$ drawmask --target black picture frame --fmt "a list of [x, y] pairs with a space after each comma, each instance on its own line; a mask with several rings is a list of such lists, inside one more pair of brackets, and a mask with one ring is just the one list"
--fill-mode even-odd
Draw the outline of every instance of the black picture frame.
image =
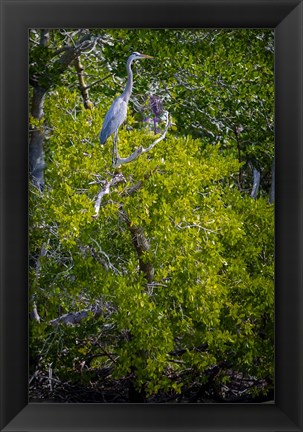
[[[1, 310], [0, 425], [1, 431], [160, 431], [280, 431], [287, 432], [303, 430], [303, 373], [302, 292], [302, 196], [302, 118], [303, 0], [155, 0], [151, 1], [51, 0], [0, 0], [1, 8], [1, 172]], [[29, 28], [47, 28], [51, 27], [73, 28], [84, 27], [164, 27], [168, 28], [185, 27], [197, 28], [214, 27], [270, 27], [275, 29], [275, 101], [276, 194], [275, 209], [276, 256], [275, 285], [276, 293], [275, 366], [275, 404], [206, 404], [202, 405], [104, 404], [28, 404], [28, 275], [27, 237], [28, 151], [27, 144], [28, 64], [27, 37]]]

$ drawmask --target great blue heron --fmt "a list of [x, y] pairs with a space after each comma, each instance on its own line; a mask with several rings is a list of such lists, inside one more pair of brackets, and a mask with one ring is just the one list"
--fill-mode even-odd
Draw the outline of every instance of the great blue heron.
[[131, 67], [132, 62], [137, 59], [152, 58], [152, 56], [141, 54], [137, 52], [133, 52], [129, 57], [126, 64], [126, 67], [128, 75], [127, 83], [124, 91], [121, 95], [116, 98], [107, 112], [105, 116], [101, 132], [100, 133], [100, 143], [104, 144], [109, 136], [115, 133], [115, 139], [119, 128], [126, 118], [127, 112], [127, 108], [130, 97], [132, 92], [133, 82], [133, 75]]

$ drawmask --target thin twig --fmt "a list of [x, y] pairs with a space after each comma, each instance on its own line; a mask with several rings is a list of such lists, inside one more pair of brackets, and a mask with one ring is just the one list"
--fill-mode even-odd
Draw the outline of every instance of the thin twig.
[[96, 244], [98, 248], [100, 253], [106, 258], [108, 265], [108, 267], [112, 269], [115, 272], [113, 273], [119, 274], [121, 275], [120, 271], [112, 264], [109, 257], [102, 249], [100, 245], [94, 238], [90, 237], [92, 241]]

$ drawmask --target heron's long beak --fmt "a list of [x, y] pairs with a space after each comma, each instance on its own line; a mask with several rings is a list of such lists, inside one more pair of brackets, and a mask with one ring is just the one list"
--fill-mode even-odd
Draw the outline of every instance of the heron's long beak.
[[141, 54], [142, 58], [155, 58], [152, 56], [144, 54]]

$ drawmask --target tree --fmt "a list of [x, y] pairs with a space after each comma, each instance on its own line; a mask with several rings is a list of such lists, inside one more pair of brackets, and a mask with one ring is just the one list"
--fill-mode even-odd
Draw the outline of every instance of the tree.
[[[57, 77], [44, 99], [44, 128], [49, 130], [44, 148], [47, 164], [43, 194], [33, 185], [30, 196], [31, 295], [39, 320], [31, 322], [31, 354], [39, 359], [39, 368], [46, 371], [50, 366], [59, 380], [105, 386], [108, 379], [123, 380], [129, 384], [130, 398], [154, 400], [164, 392], [174, 398], [184, 395], [195, 384], [199, 390], [195, 399], [223, 398], [222, 389], [236, 373], [257, 384], [246, 390], [265, 394], [272, 389], [273, 369], [273, 258], [273, 206], [268, 203], [269, 182], [262, 171], [261, 196], [251, 199], [251, 166], [270, 174], [267, 166], [273, 151], [272, 129], [265, 126], [272, 113], [273, 75], [270, 51], [271, 33], [264, 31], [192, 31], [112, 30], [102, 31], [53, 32], [53, 44], [65, 36], [103, 41], [81, 60], [81, 76], [87, 80], [94, 107], [87, 109], [83, 95], [77, 88], [79, 75], [66, 68]], [[153, 55], [156, 48], [164, 68], [153, 62], [135, 65], [135, 87], [126, 127], [119, 130], [118, 148], [124, 158], [139, 148], [149, 148], [155, 141], [155, 124], [164, 139], [126, 165], [112, 167], [112, 150], [110, 141], [102, 148], [97, 141], [104, 115], [115, 93], [119, 93], [124, 83], [118, 75], [125, 76], [125, 51], [136, 49]], [[150, 96], [159, 98], [162, 106], [155, 114], [150, 103]], [[167, 110], [176, 125], [166, 124], [161, 112]], [[96, 67], [101, 58], [106, 60], [97, 77]], [[157, 114], [157, 124], [144, 121]], [[253, 143], [259, 139], [259, 148]]]
[[[34, 183], [39, 189], [43, 189], [44, 185], [44, 167], [45, 169], [43, 142], [44, 138], [44, 104], [46, 93], [56, 86], [60, 84], [61, 76], [71, 64], [74, 64], [79, 78], [80, 88], [86, 108], [91, 108], [91, 102], [89, 101], [87, 89], [83, 77], [83, 69], [79, 59], [80, 54], [85, 51], [92, 49], [97, 42], [95, 38], [91, 37], [90, 33], [84, 30], [79, 30], [75, 32], [69, 33], [65, 31], [59, 32], [51, 32], [47, 29], [43, 29], [39, 31], [31, 29], [30, 34], [29, 82], [33, 89], [31, 107], [31, 118], [29, 152], [30, 172]], [[56, 49], [56, 43], [60, 45]]]

